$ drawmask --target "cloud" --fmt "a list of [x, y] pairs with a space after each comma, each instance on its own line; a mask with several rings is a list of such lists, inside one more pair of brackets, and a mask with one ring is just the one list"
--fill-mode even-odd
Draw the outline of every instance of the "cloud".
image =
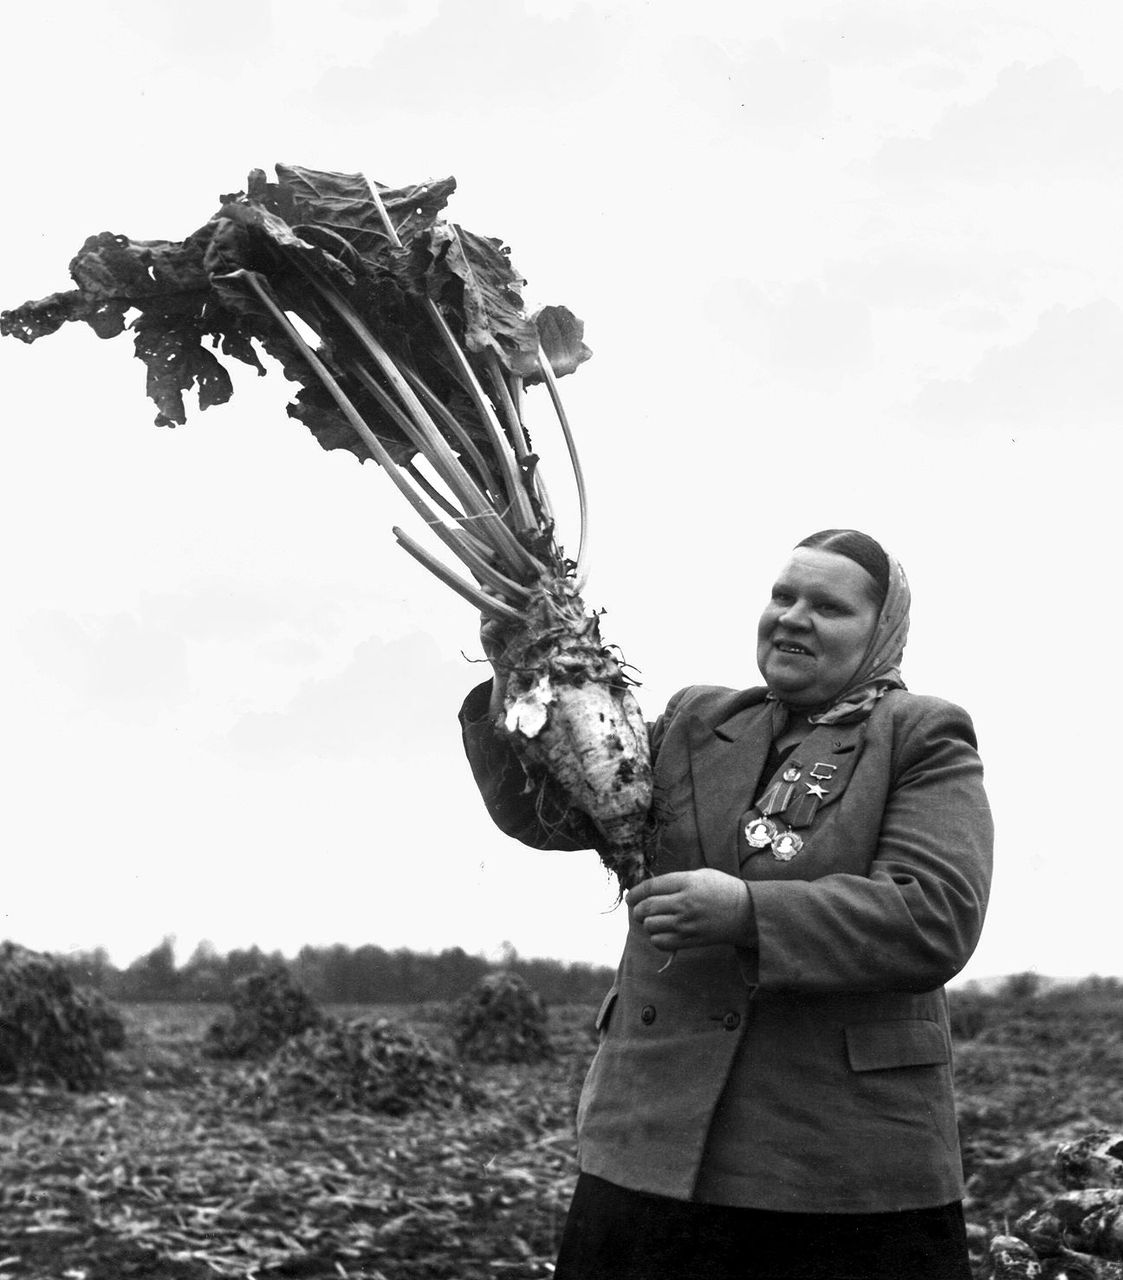
[[1008, 328], [1010, 322], [1003, 313], [993, 308], [983, 306], [967, 305], [951, 309], [943, 317], [943, 321], [952, 329], [967, 333], [997, 333]]
[[831, 292], [816, 283], [804, 281], [795, 286], [774, 309], [771, 324], [770, 351], [774, 366], [794, 371], [817, 369], [852, 369], [866, 362], [873, 347], [869, 309], [860, 299]]
[[184, 639], [170, 628], [149, 623], [128, 612], [100, 618], [78, 618], [57, 610], [42, 610], [30, 616], [20, 631], [20, 640], [31, 661], [47, 676], [123, 720], [148, 720], [187, 695], [190, 685]]
[[224, 0], [162, 0], [156, 5], [147, 0], [102, 0], [96, 5], [67, 4], [65, 20], [65, 36], [55, 35], [50, 53], [69, 48], [79, 53], [87, 68], [104, 77], [104, 60], [89, 58], [89, 48], [96, 43], [118, 58], [124, 51], [133, 61], [133, 69], [139, 78], [153, 69], [161, 73], [190, 64], [193, 74], [226, 75], [244, 73], [249, 65], [264, 61], [271, 52], [274, 33], [273, 0], [241, 0], [233, 5]]
[[665, 82], [696, 107], [731, 118], [740, 127], [780, 143], [792, 131], [809, 131], [827, 118], [831, 105], [830, 74], [825, 64], [782, 49], [774, 40], [762, 40], [748, 44], [720, 43], [699, 36], [680, 40], [664, 63]]
[[[616, 77], [623, 39], [620, 29], [590, 5], [582, 5], [566, 16], [550, 20], [529, 14], [519, 0], [490, 0], [486, 5], [470, 0], [444, 0], [433, 21], [422, 28], [388, 35], [376, 55], [364, 61], [353, 49], [351, 64], [331, 67], [301, 98], [315, 112], [359, 114], [363, 119], [391, 112], [408, 113], [411, 118], [453, 112], [463, 128], [478, 128], [480, 113], [509, 112], [511, 126], [521, 134], [521, 116], [547, 108], [567, 113], [575, 101]], [[502, 134], [494, 142], [502, 148]]]
[[450, 726], [455, 733], [455, 712], [469, 688], [487, 677], [488, 669], [442, 659], [432, 638], [418, 634], [389, 642], [371, 639], [357, 646], [348, 665], [336, 675], [306, 682], [283, 710], [247, 713], [232, 727], [223, 740], [226, 747], [244, 758], [270, 762], [285, 762], [313, 757], [323, 759], [376, 758], [384, 762], [398, 757], [419, 759], [425, 757], [425, 744], [437, 735], [444, 742]]
[[719, 322], [726, 341], [736, 347], [741, 362], [751, 353], [752, 362], [778, 375], [838, 374], [855, 370], [868, 362], [873, 348], [871, 313], [866, 301], [844, 290], [831, 288], [813, 280], [801, 280], [779, 289], [766, 291], [744, 280], [734, 280], [716, 287], [706, 296], [705, 309], [710, 317]]
[[1085, 81], [1078, 66], [1066, 57], [1033, 66], [1017, 63], [1001, 71], [991, 92], [976, 102], [950, 107], [927, 138], [891, 138], [860, 169], [882, 179], [951, 178], [993, 183], [1030, 178], [1037, 182], [1085, 176], [1101, 182], [1123, 171], [1123, 154], [1117, 142], [1123, 130], [1123, 91], [1102, 89]]
[[852, 294], [877, 307], [902, 308], [928, 308], [967, 298], [1012, 305], [1021, 300], [1026, 284], [1040, 272], [1041, 264], [1027, 253], [1000, 253], [989, 246], [975, 250], [965, 246], [942, 245], [935, 247], [908, 243], [887, 245], [872, 251], [868, 258], [830, 263], [825, 272], [828, 287], [839, 292]]
[[1060, 429], [1123, 422], [1123, 310], [1106, 299], [1076, 308], [1054, 305], [1041, 316], [1036, 328], [1023, 342], [989, 351], [968, 379], [927, 381], [912, 404], [912, 413], [918, 420], [942, 424], [998, 423], [1021, 427], [1048, 426]]
[[791, 22], [784, 29], [793, 42], [835, 65], [843, 66], [860, 64], [891, 65], [910, 60], [920, 55], [937, 55], [958, 61], [977, 56], [982, 40], [982, 31], [965, 21], [963, 12], [949, 13], [946, 6], [935, 4], [908, 7], [897, 4], [850, 3], [839, 5], [815, 17]]
[[140, 615], [153, 625], [170, 629], [194, 642], [229, 642], [296, 633], [305, 639], [336, 633], [348, 612], [378, 600], [375, 592], [358, 590], [353, 584], [294, 578], [290, 581], [229, 576], [200, 578], [174, 593], [143, 593], [140, 604]]
[[933, 63], [910, 67], [901, 73], [901, 82], [923, 91], [935, 93], [945, 93], [962, 88], [967, 82], [967, 75], [957, 67], [944, 64]]

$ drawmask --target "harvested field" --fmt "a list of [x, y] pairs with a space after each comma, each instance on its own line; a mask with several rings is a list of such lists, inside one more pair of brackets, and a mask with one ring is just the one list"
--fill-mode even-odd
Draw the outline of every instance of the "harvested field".
[[[482, 1095], [478, 1104], [396, 1117], [338, 1112], [258, 1118], [229, 1104], [237, 1066], [204, 1058], [201, 1043], [216, 1008], [134, 1006], [126, 1009], [129, 1041], [107, 1090], [89, 1095], [11, 1088], [0, 1094], [5, 1176], [0, 1192], [0, 1275], [32, 1280], [102, 1280], [275, 1276], [377, 1280], [547, 1276], [575, 1171], [571, 1113], [580, 1069], [591, 1048], [591, 1009], [554, 1010], [554, 1035], [565, 1050], [556, 1061], [528, 1067], [478, 1066], [471, 1074]], [[374, 1010], [405, 1022], [437, 1044], [449, 1044], [442, 1010]]]
[[[113, 1056], [108, 1083], [99, 1093], [77, 1094], [35, 1086], [0, 1089], [0, 1118], [5, 1174], [0, 1190], [0, 1280], [206, 1280], [213, 1277], [305, 1277], [311, 1280], [465, 1280], [548, 1277], [575, 1172], [572, 1115], [579, 1083], [592, 1051], [591, 1008], [552, 1008], [549, 1029], [555, 1055], [535, 1064], [473, 1064], [465, 1070], [473, 1089], [447, 1106], [400, 1116], [333, 1111], [262, 1115], [236, 1102], [240, 1065], [203, 1056], [204, 1031], [219, 1010], [214, 1006], [126, 1006], [128, 1047]], [[981, 1277], [987, 1241], [1059, 1187], [1049, 1165], [1057, 1143], [1093, 1127], [1123, 1128], [1123, 995], [980, 999], [957, 1055], [972, 1244]], [[388, 1017], [451, 1054], [453, 1018], [445, 1006], [331, 1011], [342, 1016]]]

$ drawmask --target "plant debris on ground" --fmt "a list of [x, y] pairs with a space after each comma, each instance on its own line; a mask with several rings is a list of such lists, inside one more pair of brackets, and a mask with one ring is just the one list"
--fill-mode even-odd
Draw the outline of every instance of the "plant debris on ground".
[[[576, 1174], [573, 1121], [579, 1085], [593, 1052], [592, 1007], [551, 1007], [547, 1020], [556, 1055], [535, 1064], [460, 1064], [480, 1100], [475, 1106], [427, 1107], [397, 1116], [350, 1110], [279, 1108], [268, 1116], [230, 1102], [235, 1080], [258, 1065], [206, 1058], [199, 1042], [215, 1007], [127, 1006], [128, 1045], [114, 1056], [102, 1092], [79, 1094], [38, 1084], [0, 1087], [0, 1127], [5, 1173], [0, 1192], [0, 1275], [27, 1280], [263, 1280], [281, 1276], [320, 1280], [544, 1280], [550, 1273]], [[1084, 1159], [1101, 1159], [1096, 1130], [1123, 1130], [1123, 995], [1122, 991], [1098, 995], [1065, 993], [1018, 1002], [987, 998], [956, 1042], [957, 1081], [968, 1191], [965, 1207], [976, 1278], [989, 1277], [988, 1245], [1066, 1192], [1071, 1158], [1057, 1164], [1058, 1145], [1086, 1137]], [[451, 1007], [380, 1009], [392, 1023], [452, 1057]], [[1097, 1183], [1111, 1182], [1098, 1167], [1091, 1173]]]
[[233, 1096], [261, 1115], [283, 1115], [298, 1111], [346, 1110], [399, 1116], [418, 1111], [471, 1105], [482, 1096], [468, 1081], [456, 1063], [410, 1028], [384, 1019], [373, 1021], [357, 1019], [342, 1023], [333, 1019], [288, 1041], [266, 1064], [240, 1074], [234, 1082]]
[[272, 1053], [287, 1040], [304, 1032], [324, 1025], [325, 1019], [319, 1008], [281, 963], [240, 977], [233, 986], [230, 1011], [214, 1021], [207, 1030], [203, 1051], [209, 1056], [219, 1058], [263, 1057]]
[[[201, 1055], [199, 1028], [208, 1011], [131, 1008], [130, 1046], [106, 1092], [80, 1097], [39, 1088], [0, 1092], [0, 1124], [5, 1150], [5, 1177], [0, 1187], [0, 1257], [21, 1280], [81, 1280], [205, 1280], [278, 1276], [330, 1280], [474, 1280], [506, 1276], [530, 1279], [549, 1276], [575, 1172], [574, 1092], [590, 1050], [587, 1008], [558, 1012], [555, 1023], [573, 1051], [538, 1067], [485, 1066], [473, 1073], [481, 1105], [418, 1110], [401, 1116], [348, 1111], [283, 1109], [268, 1117], [229, 1104], [230, 1083], [247, 1068]], [[449, 1014], [443, 1008], [418, 1019], [392, 1010], [403, 1036], [412, 1028], [438, 1044]]]
[[60, 1085], [73, 1090], [95, 1089], [104, 1081], [107, 1065], [106, 1051], [122, 1047], [124, 1039], [123, 1021], [118, 1013], [97, 991], [76, 987], [66, 967], [55, 957], [6, 941], [0, 944], [0, 1084], [41, 1082]]
[[517, 974], [509, 970], [486, 975], [456, 1006], [454, 1038], [458, 1052], [467, 1060], [481, 1062], [535, 1063], [551, 1056], [553, 1051], [548, 1032], [548, 1013], [538, 994]]

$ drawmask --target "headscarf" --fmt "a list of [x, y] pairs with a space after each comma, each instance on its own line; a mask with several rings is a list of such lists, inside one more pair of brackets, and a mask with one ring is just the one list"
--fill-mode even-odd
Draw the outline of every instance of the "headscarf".
[[[847, 724], [865, 719], [889, 689], [906, 687], [901, 676], [900, 666], [908, 633], [911, 595], [903, 568], [893, 555], [886, 552], [889, 568], [888, 589], [866, 650], [853, 678], [835, 697], [826, 709], [807, 718], [811, 724]], [[789, 710], [780, 702], [776, 710]], [[774, 732], [780, 731], [781, 726], [775, 724]]]

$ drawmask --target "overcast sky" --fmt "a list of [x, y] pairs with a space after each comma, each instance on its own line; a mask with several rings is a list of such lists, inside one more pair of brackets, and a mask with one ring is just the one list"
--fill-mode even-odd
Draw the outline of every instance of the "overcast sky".
[[[178, 240], [203, 223], [252, 168], [283, 162], [355, 171], [392, 185], [455, 174], [452, 218], [511, 245], [531, 303], [563, 302], [583, 317], [594, 358], [562, 386], [589, 477], [593, 546], [588, 602], [640, 675], [649, 717], [683, 684], [755, 684], [754, 625], [775, 571], [800, 536], [834, 524], [863, 527], [899, 554], [914, 587], [913, 628], [904, 670], [911, 688], [965, 704], [976, 721], [998, 827], [997, 870], [988, 930], [966, 975], [1120, 973], [1116, 731], [1120, 710], [1118, 519], [1123, 389], [1123, 66], [1117, 5], [1016, 0], [755, 3], [657, 0], [319, 0], [42, 0], [8, 15], [4, 42], [6, 210], [0, 279], [6, 308], [67, 286], [68, 259], [96, 231]], [[519, 953], [615, 963], [626, 924], [594, 854], [535, 854], [497, 834], [481, 808], [460, 749], [455, 710], [480, 673], [475, 614], [395, 547], [389, 526], [413, 518], [385, 476], [341, 453], [327, 454], [285, 412], [285, 380], [240, 375], [232, 403], [159, 431], [127, 336], [106, 342], [77, 326], [30, 347], [0, 343], [5, 422], [0, 507], [3, 528], [4, 876], [0, 935], [56, 952], [105, 944], [122, 964], [173, 933], [182, 959], [198, 942], [294, 951], [307, 942]], [[553, 491], [569, 492], [542, 413], [539, 445]]]

